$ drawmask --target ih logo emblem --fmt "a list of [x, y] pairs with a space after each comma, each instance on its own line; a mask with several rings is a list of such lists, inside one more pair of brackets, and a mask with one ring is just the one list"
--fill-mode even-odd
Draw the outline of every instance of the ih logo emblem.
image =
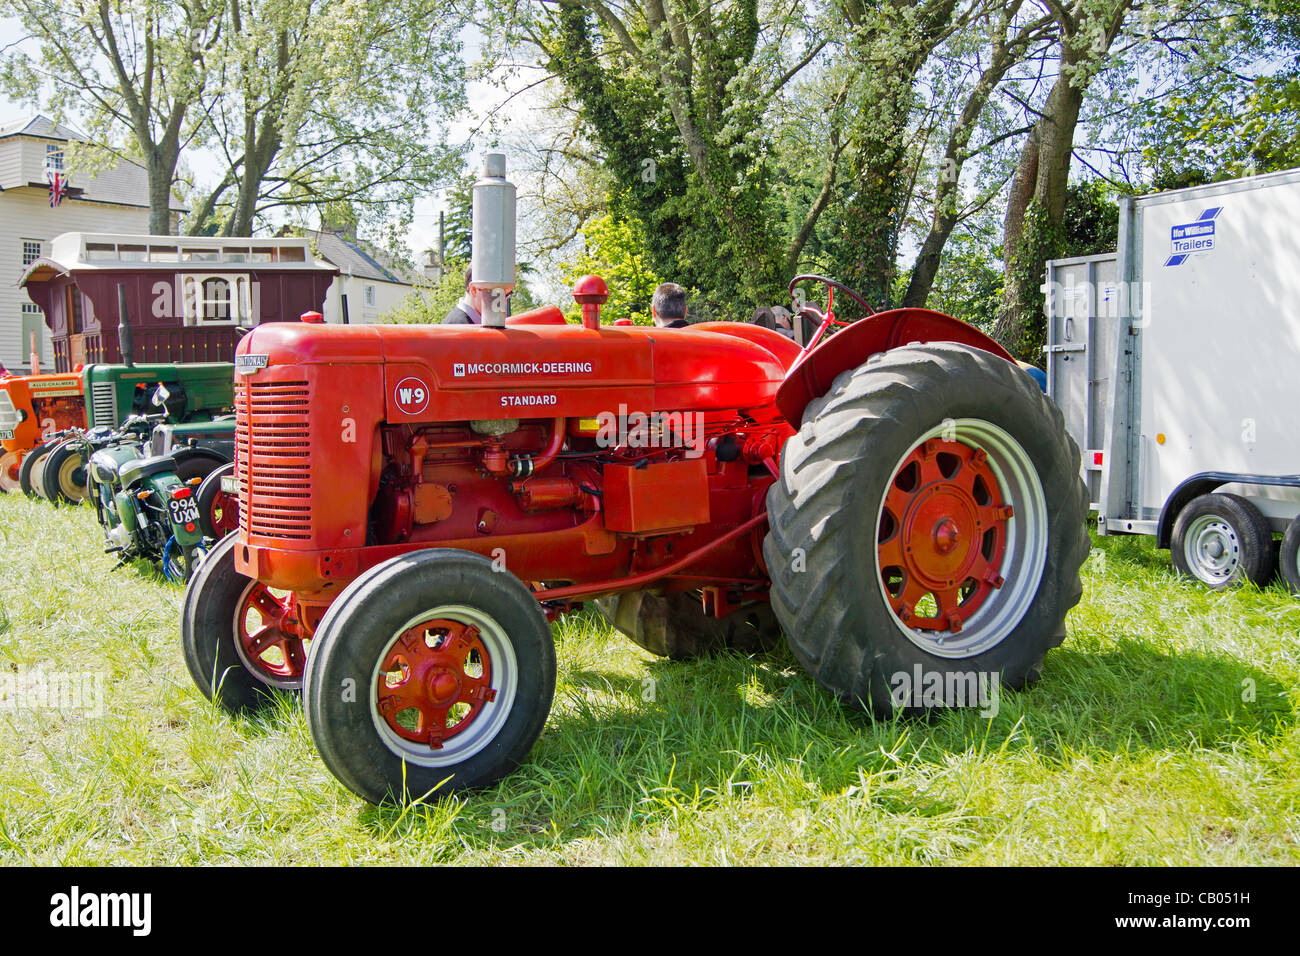
[[463, 377], [466, 371], [464, 363], [453, 363], [453, 377]]
[[415, 415], [422, 413], [428, 405], [429, 393], [427, 385], [420, 379], [416, 377], [406, 377], [397, 383], [394, 392], [394, 401], [398, 409], [406, 414]]

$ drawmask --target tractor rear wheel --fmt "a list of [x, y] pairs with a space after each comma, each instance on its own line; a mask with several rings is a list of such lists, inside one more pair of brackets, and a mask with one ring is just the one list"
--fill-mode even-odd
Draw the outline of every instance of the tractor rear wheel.
[[63, 441], [52, 448], [44, 463], [41, 480], [42, 496], [56, 505], [80, 503], [88, 494], [88, 481], [85, 456], [80, 441]]
[[838, 376], [827, 394], [807, 405], [800, 429], [783, 448], [780, 477], [768, 491], [769, 532], [763, 550], [772, 579], [771, 601], [794, 655], [825, 688], [880, 713], [975, 703], [967, 698], [981, 684], [1019, 688], [1040, 675], [1045, 652], [1064, 641], [1066, 613], [1082, 598], [1079, 570], [1089, 551], [1086, 489], [1079, 475], [1079, 452], [1064, 428], [1061, 412], [1017, 366], [989, 353], [961, 345], [940, 343], [898, 347]]
[[273, 691], [293, 692], [301, 688], [308, 644], [299, 636], [294, 596], [280, 594], [239, 573], [234, 566], [235, 537], [230, 536], [217, 543], [198, 565], [186, 589], [181, 616], [182, 648], [188, 671], [203, 695], [232, 713], [255, 711], [273, 702]]
[[33, 448], [23, 457], [19, 471], [19, 488], [28, 498], [37, 498], [41, 496], [40, 487], [40, 482], [43, 475], [43, 462], [53, 446], [41, 444]]
[[768, 604], [760, 602], [747, 605], [723, 618], [708, 617], [704, 612], [700, 596], [694, 592], [679, 592], [663, 595], [647, 591], [633, 591], [595, 600], [596, 607], [605, 618], [634, 642], [651, 653], [676, 660], [686, 660], [726, 650], [733, 650], [748, 654], [767, 652], [776, 647], [781, 639], [780, 625]]
[[433, 549], [403, 555], [381, 563], [357, 578], [336, 598], [317, 629], [304, 684], [304, 707], [311, 735], [326, 766], [348, 788], [369, 802], [406, 801], [492, 784], [516, 768], [527, 755], [544, 727], [554, 694], [556, 661], [553, 639], [543, 611], [524, 583], [478, 554], [452, 549]]

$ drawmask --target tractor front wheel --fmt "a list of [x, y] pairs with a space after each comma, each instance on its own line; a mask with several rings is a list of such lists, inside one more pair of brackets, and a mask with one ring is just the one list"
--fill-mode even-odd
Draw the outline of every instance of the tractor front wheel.
[[46, 444], [36, 446], [23, 457], [19, 471], [19, 488], [28, 498], [37, 498], [42, 496], [41, 485], [43, 477], [43, 468], [45, 460], [53, 446]]
[[0, 492], [9, 493], [16, 493], [20, 490], [19, 479], [21, 464], [20, 456], [15, 452], [9, 451], [0, 456]]
[[508, 572], [494, 571], [489, 559], [463, 550], [437, 549], [405, 554], [382, 563], [357, 578], [334, 601], [317, 630], [304, 684], [304, 707], [311, 735], [326, 766], [348, 788], [369, 802], [404, 801], [492, 784], [519, 766], [541, 733], [554, 695], [556, 660], [552, 635], [542, 610], [524, 584]]
[[771, 602], [795, 656], [820, 683], [841, 697], [881, 713], [968, 704], [982, 686], [1018, 688], [1039, 676], [1045, 653], [1065, 639], [1065, 615], [1082, 597], [1079, 571], [1089, 549], [1086, 490], [1079, 476], [1079, 455], [1057, 408], [1022, 370], [993, 354], [947, 342], [896, 348], [838, 376], [828, 394], [808, 404], [801, 427], [782, 450], [781, 475], [768, 492], [769, 531], [763, 550], [772, 579]]
[[188, 671], [203, 695], [233, 714], [265, 708], [273, 700], [273, 691], [295, 692], [301, 688], [308, 643], [301, 637], [293, 595], [277, 593], [262, 583], [238, 573], [234, 564], [235, 537], [229, 536], [217, 543], [201, 562], [188, 583], [182, 608], [182, 648]]

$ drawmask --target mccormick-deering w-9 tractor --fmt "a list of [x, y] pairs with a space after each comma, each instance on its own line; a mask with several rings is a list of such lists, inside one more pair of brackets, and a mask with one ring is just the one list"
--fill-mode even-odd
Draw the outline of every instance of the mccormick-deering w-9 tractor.
[[504, 180], [504, 158], [493, 154], [475, 191], [472, 275], [485, 304], [482, 326], [261, 325], [241, 340], [236, 359], [236, 474], [241, 526], [211, 551], [186, 590], [182, 630], [187, 665], [202, 692], [234, 712], [259, 706], [271, 688], [301, 689], [311, 734], [327, 767], [366, 800], [402, 799], [492, 783], [523, 761], [542, 729], [552, 701], [557, 664], [548, 620], [593, 600], [631, 638], [660, 653], [683, 657], [720, 647], [757, 648], [781, 630], [802, 666], [836, 695], [883, 712], [953, 701], [898, 693], [900, 675], [936, 675], [940, 687], [974, 676], [1016, 689], [1038, 676], [1045, 653], [1064, 639], [1066, 613], [1081, 597], [1079, 570], [1089, 548], [1077, 451], [1055, 406], [997, 344], [967, 324], [926, 309], [892, 309], [846, 325], [830, 338], [835, 292], [853, 294], [832, 280], [827, 310], [802, 306], [821, 331], [807, 352], [774, 331], [742, 323], [711, 322], [680, 329], [600, 325], [605, 283], [589, 275], [575, 289], [584, 323], [570, 326], [553, 306], [504, 319], [504, 294], [513, 282], [513, 188]]

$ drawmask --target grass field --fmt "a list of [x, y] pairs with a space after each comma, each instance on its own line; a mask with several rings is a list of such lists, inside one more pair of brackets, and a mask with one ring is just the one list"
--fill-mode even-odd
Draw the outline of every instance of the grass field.
[[316, 757], [302, 716], [291, 701], [263, 719], [233, 721], [209, 705], [194, 688], [182, 663], [176, 622], [182, 592], [139, 565], [111, 572], [92, 513], [5, 496], [0, 501], [0, 677], [102, 673], [104, 714], [18, 707], [0, 710], [0, 862], [53, 864], [190, 863], [709, 863], [716, 864], [859, 863], [1294, 864], [1300, 861], [1300, 603], [1278, 586], [1215, 595], [1174, 577], [1165, 554], [1136, 539], [1100, 539], [1085, 567], [1085, 591], [1065, 646], [1049, 655], [1043, 682], [1021, 694], [1006, 693], [992, 721], [966, 711], [882, 723], [836, 704], [784, 653], [765, 658], [726, 657], [686, 664], [656, 660], [585, 614], [556, 626], [560, 676], [551, 720], [525, 768], [490, 791], [401, 810], [370, 808], [337, 784]]

